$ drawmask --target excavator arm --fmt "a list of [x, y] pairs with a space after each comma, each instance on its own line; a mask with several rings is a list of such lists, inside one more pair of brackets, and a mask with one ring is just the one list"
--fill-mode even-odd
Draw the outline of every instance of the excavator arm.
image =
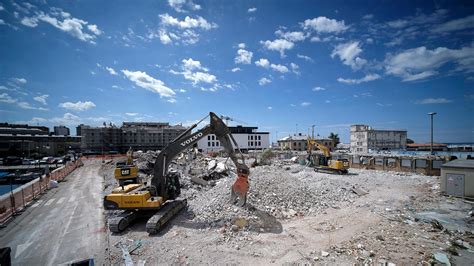
[[331, 156], [330, 151], [330, 149], [324, 145], [319, 143], [314, 139], [308, 139], [307, 144], [308, 153], [311, 154], [311, 153], [313, 146], [315, 146], [320, 150], [322, 151], [325, 157], [329, 157]]
[[154, 175], [151, 181], [151, 193], [155, 196], [160, 196], [166, 199], [172, 197], [169, 188], [169, 183], [175, 183], [169, 181], [168, 169], [171, 162], [178, 154], [187, 149], [192, 147], [201, 139], [210, 134], [215, 134], [220, 143], [224, 148], [235, 165], [237, 169], [238, 178], [232, 187], [231, 194], [231, 201], [241, 206], [245, 205], [248, 188], [248, 180], [249, 170], [245, 163], [243, 156], [240, 152], [236, 154], [232, 145], [233, 144], [238, 148], [237, 144], [229, 129], [221, 119], [215, 113], [209, 112], [210, 124], [194, 133], [188, 134], [204, 119], [193, 125], [165, 147], [157, 157], [154, 168]]

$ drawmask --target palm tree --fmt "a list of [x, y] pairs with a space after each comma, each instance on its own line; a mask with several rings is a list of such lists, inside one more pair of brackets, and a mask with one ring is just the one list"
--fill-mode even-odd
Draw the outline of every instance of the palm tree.
[[340, 143], [340, 140], [338, 134], [336, 134], [332, 132], [331, 132], [329, 136], [327, 137], [330, 139], [334, 142], [334, 146], [338, 146], [336, 145]]

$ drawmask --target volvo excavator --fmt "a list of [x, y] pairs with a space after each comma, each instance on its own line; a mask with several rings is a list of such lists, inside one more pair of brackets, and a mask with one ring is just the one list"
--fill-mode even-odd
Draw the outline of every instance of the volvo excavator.
[[[235, 165], [237, 170], [237, 179], [231, 189], [231, 202], [239, 206], [245, 206], [249, 186], [248, 181], [249, 169], [246, 165], [242, 154], [238, 148], [237, 144], [229, 129], [221, 119], [211, 111], [210, 114], [192, 126], [167, 145], [157, 156], [153, 171], [153, 176], [150, 183], [146, 186], [142, 184], [124, 184], [114, 189], [112, 193], [104, 197], [104, 208], [107, 210], [124, 210], [117, 216], [113, 217], [108, 220], [109, 228], [110, 232], [120, 232], [126, 229], [133, 221], [142, 216], [150, 217], [146, 224], [146, 229], [149, 234], [155, 234], [161, 229], [163, 225], [183, 209], [187, 204], [186, 199], [178, 199], [180, 192], [179, 173], [174, 171], [169, 171], [169, 166], [173, 159], [181, 152], [193, 147], [199, 140], [210, 134], [214, 134], [224, 148]], [[190, 132], [207, 117], [210, 117], [210, 123], [194, 133]], [[236, 147], [238, 152], [235, 152], [232, 143]]]
[[130, 148], [127, 152], [127, 160], [124, 162], [117, 162], [116, 167], [114, 171], [114, 175], [115, 179], [119, 182], [119, 184], [122, 188], [127, 184], [138, 184], [138, 167], [134, 164], [133, 159], [133, 151], [131, 147]]
[[[307, 143], [308, 160], [310, 165], [314, 167], [314, 171], [318, 172], [322, 172], [334, 174], [348, 174], [349, 162], [346, 160], [337, 160], [332, 158], [329, 148], [322, 144], [317, 142], [318, 141], [314, 139], [308, 138]], [[313, 154], [312, 151], [314, 147], [315, 147], [323, 152], [323, 154]]]

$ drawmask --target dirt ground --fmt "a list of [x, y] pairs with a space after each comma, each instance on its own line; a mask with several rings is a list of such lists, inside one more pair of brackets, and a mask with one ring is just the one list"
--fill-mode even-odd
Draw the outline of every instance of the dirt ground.
[[[244, 211], [224, 202], [222, 208], [228, 218], [210, 222], [200, 219], [199, 209], [192, 205], [207, 193], [214, 196], [213, 188], [193, 188], [192, 197], [188, 208], [172, 220], [159, 234], [151, 236], [146, 233], [145, 226], [146, 220], [139, 221], [119, 235], [108, 232], [107, 264], [125, 264], [122, 247], [126, 247], [133, 263], [150, 265], [163, 264], [282, 264], [292, 263], [317, 264], [359, 264], [364, 263], [382, 265], [408, 265], [433, 262], [435, 253], [445, 254], [452, 263], [460, 265], [473, 264], [474, 254], [470, 245], [474, 245], [474, 228], [469, 213], [473, 207], [472, 202], [440, 195], [439, 178], [413, 174], [351, 169], [349, 175], [333, 175], [313, 172], [309, 167], [290, 165], [297, 171], [288, 170], [288, 165], [257, 166], [251, 169], [249, 201]], [[252, 194], [261, 197], [269, 196], [252, 190], [252, 184], [258, 184], [257, 180], [269, 173], [276, 175], [269, 180], [278, 180], [280, 186], [292, 186], [290, 182], [301, 178], [322, 188], [326, 184], [338, 184], [327, 194], [336, 200], [307, 212], [292, 211], [290, 216], [275, 215], [289, 211], [276, 212], [263, 207]], [[350, 191], [353, 186], [369, 192], [363, 195], [337, 193], [338, 190]], [[106, 191], [111, 186], [110, 175], [105, 174]], [[229, 176], [223, 185], [231, 184], [233, 178]], [[104, 173], [110, 170], [110, 166], [103, 169]], [[287, 194], [284, 201], [291, 201]], [[320, 193], [321, 200], [326, 196]], [[297, 198], [297, 192], [292, 191]]]

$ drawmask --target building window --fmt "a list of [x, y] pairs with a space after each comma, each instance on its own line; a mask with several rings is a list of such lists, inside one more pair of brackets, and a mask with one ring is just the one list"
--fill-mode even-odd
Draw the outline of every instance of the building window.
[[208, 139], [209, 140], [211, 140], [211, 136], [209, 134]]
[[217, 140], [216, 145], [216, 146], [220, 146], [219, 142]]
[[261, 142], [259, 140], [258, 145], [259, 146], [261, 146]]
[[216, 146], [215, 145], [214, 141], [213, 143], [212, 141], [212, 147]]
[[253, 140], [253, 136], [250, 136], [250, 139]]
[[211, 145], [210, 141], [209, 143], [208, 141], [208, 147], [212, 146]]

